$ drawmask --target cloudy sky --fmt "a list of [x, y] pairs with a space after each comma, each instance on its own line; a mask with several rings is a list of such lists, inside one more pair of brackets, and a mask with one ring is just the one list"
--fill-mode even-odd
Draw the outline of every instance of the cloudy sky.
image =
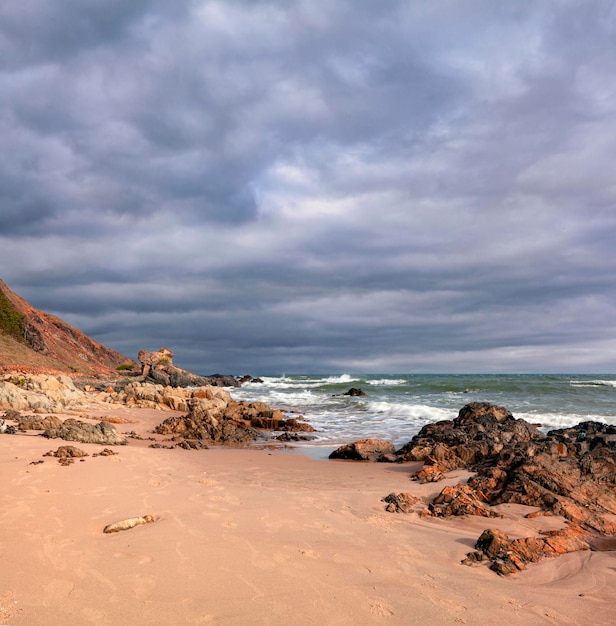
[[140, 349], [172, 348], [176, 364], [202, 373], [519, 372], [616, 372], [616, 9], [612, 1], [570, 0], [533, 2], [373, 0], [2, 0], [0, 12], [0, 278], [38, 308], [55, 314], [133, 359]]

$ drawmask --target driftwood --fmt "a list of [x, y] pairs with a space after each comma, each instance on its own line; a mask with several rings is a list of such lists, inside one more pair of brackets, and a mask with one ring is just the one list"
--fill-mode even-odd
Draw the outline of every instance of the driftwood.
[[107, 525], [103, 530], [105, 534], [112, 533], [130, 529], [136, 526], [153, 522], [157, 520], [157, 517], [149, 514], [141, 517], [130, 518]]

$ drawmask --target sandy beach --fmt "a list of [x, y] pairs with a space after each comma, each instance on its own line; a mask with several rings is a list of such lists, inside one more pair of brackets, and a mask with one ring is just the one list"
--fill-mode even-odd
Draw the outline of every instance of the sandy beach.
[[[0, 624], [420, 624], [611, 624], [616, 606], [616, 552], [583, 552], [545, 560], [514, 576], [499, 577], [485, 566], [467, 567], [459, 564], [484, 528], [497, 527], [512, 535], [527, 536], [564, 524], [560, 518], [522, 519], [530, 508], [505, 504], [498, 508], [507, 517], [495, 520], [473, 517], [440, 520], [420, 517], [421, 503], [412, 514], [386, 513], [381, 498], [392, 492], [410, 492], [428, 502], [445, 484], [419, 485], [408, 478], [417, 464], [396, 465], [314, 460], [301, 454], [265, 449], [168, 450], [148, 448], [150, 441], [130, 440], [129, 445], [115, 447], [116, 455], [93, 457], [103, 446], [75, 444], [91, 456], [65, 467], [43, 453], [69, 443], [29, 434], [0, 435], [0, 536]], [[117, 428], [148, 435], [161, 418], [161, 411], [123, 408], [114, 413], [130, 421]], [[157, 521], [113, 534], [103, 534], [105, 525], [150, 513]], [[469, 474], [459, 471], [448, 478], [447, 483], [462, 481]]]

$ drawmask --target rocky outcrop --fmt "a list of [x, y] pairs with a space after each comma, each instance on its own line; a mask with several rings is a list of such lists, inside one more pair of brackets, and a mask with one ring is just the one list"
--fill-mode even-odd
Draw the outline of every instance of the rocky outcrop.
[[528, 564], [538, 562], [543, 559], [556, 557], [566, 553], [590, 549], [587, 532], [574, 525], [561, 530], [543, 532], [541, 537], [526, 537], [511, 539], [502, 531], [495, 529], [487, 529], [480, 536], [475, 546], [476, 550], [467, 554], [462, 563], [470, 566], [484, 562], [489, 562], [490, 569], [501, 575], [511, 574], [525, 569]]
[[253, 429], [232, 419], [226, 419], [218, 409], [210, 410], [201, 403], [197, 403], [192, 406], [190, 411], [187, 415], [169, 418], [157, 426], [153, 432], [163, 435], [179, 435], [186, 439], [194, 439], [226, 444], [244, 443], [258, 438], [258, 433]]
[[383, 462], [387, 462], [395, 460], [394, 454], [395, 450], [394, 446], [391, 442], [375, 439], [363, 439], [340, 447], [329, 455], [329, 459], [340, 459]]
[[[112, 405], [180, 411], [188, 414], [181, 418], [165, 421], [164, 433], [220, 442], [243, 441], [254, 439], [264, 430], [292, 433], [314, 432], [314, 428], [300, 417], [288, 418], [281, 412], [261, 402], [238, 402], [233, 400], [227, 390], [220, 387], [208, 386], [183, 388], [135, 381], [127, 381], [103, 392], [88, 384], [83, 384], [83, 389], [78, 389], [70, 378], [63, 376], [14, 374], [4, 375], [0, 380], [0, 407], [6, 407], [4, 419], [15, 420], [19, 430], [44, 430], [47, 436], [64, 438], [68, 440], [113, 444], [111, 431], [90, 431], [94, 426], [83, 424], [77, 428], [74, 420], [62, 422], [54, 415], [21, 415], [20, 410], [31, 410], [38, 414], [73, 411]], [[121, 418], [105, 416], [100, 421], [111, 423], [125, 423]], [[3, 431], [8, 432], [15, 427], [4, 424]], [[187, 423], [196, 418], [195, 425]]]
[[[512, 416], [506, 409], [486, 403], [473, 403], [464, 407], [456, 419], [428, 425], [396, 454], [406, 460], [424, 461], [424, 467], [413, 476], [420, 480], [431, 475], [435, 480], [457, 467], [477, 471], [465, 484], [445, 487], [429, 506], [425, 514], [439, 516], [467, 514], [493, 516], [490, 506], [506, 503], [512, 503], [538, 507], [546, 514], [563, 516], [569, 523], [570, 530], [549, 534], [541, 540], [513, 540], [507, 550], [529, 551], [538, 550], [543, 556], [576, 549], [585, 549], [592, 534], [615, 535], [616, 529], [616, 427], [594, 422], [585, 422], [572, 428], [550, 431], [546, 436], [533, 426]], [[533, 562], [533, 554], [516, 557], [520, 563]], [[499, 573], [508, 573], [521, 567], [499, 567]]]
[[[260, 402], [238, 402], [230, 399], [228, 392], [219, 389], [205, 388], [206, 392], [195, 391], [197, 395], [188, 401], [189, 413], [183, 416], [169, 418], [155, 428], [157, 434], [182, 436], [187, 439], [194, 439], [220, 443], [240, 443], [257, 439], [260, 435], [260, 430], [295, 432], [310, 432], [314, 430], [309, 424], [294, 418], [286, 419], [281, 411], [271, 409], [267, 404]], [[223, 395], [227, 401], [220, 402]]]
[[507, 409], [488, 403], [473, 402], [461, 409], [457, 418], [428, 424], [407, 444], [396, 453], [401, 460], [423, 461], [426, 466], [433, 466], [442, 473], [450, 471], [460, 467], [473, 468], [505, 451], [510, 451], [518, 444], [543, 439], [544, 435], [535, 427], [520, 419], [516, 419]]
[[144, 381], [174, 387], [190, 387], [207, 386], [230, 387], [239, 387], [243, 381], [256, 381], [261, 380], [246, 376], [239, 379], [235, 377], [216, 374], [212, 376], [201, 376], [187, 370], [174, 366], [172, 360], [175, 353], [164, 347], [157, 351], [149, 351], [143, 350], [138, 353], [138, 358], [141, 364]]
[[352, 387], [342, 395], [356, 397], [362, 397], [366, 396], [366, 393], [360, 388], [356, 388]]
[[85, 398], [83, 392], [76, 388], [71, 378], [63, 375], [56, 375], [42, 374], [34, 375], [8, 374], [0, 377], [0, 407], [21, 411], [26, 410], [44, 413], [57, 413], [70, 406], [82, 403]]
[[72, 418], [67, 418], [59, 427], [47, 429], [42, 433], [44, 437], [51, 438], [57, 438], [69, 441], [74, 441], [84, 443], [91, 443], [105, 445], [123, 445], [127, 443], [127, 439], [118, 433], [114, 426], [106, 422], [102, 422], [95, 424], [85, 423]]
[[142, 368], [142, 375], [147, 378], [152, 368], [159, 364], [172, 364], [172, 360], [174, 355], [172, 351], [165, 347], [164, 347], [157, 351], [153, 351], [141, 350], [138, 354], [138, 359]]

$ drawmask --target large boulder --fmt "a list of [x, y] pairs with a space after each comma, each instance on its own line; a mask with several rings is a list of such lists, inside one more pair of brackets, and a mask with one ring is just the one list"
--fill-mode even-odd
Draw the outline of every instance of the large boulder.
[[510, 450], [518, 444], [541, 439], [545, 436], [535, 427], [521, 419], [517, 419], [506, 409], [490, 403], [474, 402], [461, 409], [457, 418], [452, 421], [447, 420], [424, 426], [416, 436], [396, 453], [402, 460], [415, 461], [423, 461], [427, 466], [437, 465], [442, 471], [450, 471], [460, 467], [474, 468], [488, 459], [497, 457], [504, 449]]

